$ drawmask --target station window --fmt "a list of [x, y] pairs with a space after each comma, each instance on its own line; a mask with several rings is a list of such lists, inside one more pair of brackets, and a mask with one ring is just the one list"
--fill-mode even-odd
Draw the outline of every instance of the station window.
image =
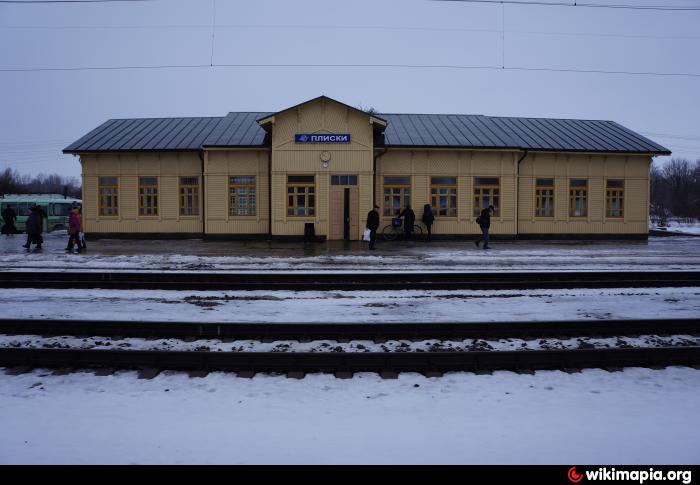
[[118, 177], [99, 177], [98, 182], [98, 195], [99, 199], [98, 204], [100, 216], [118, 216]]
[[488, 178], [474, 177], [474, 206], [473, 211], [475, 218], [480, 215], [482, 210], [487, 208], [492, 204], [494, 208], [494, 216], [500, 216], [500, 178]]
[[431, 205], [436, 217], [457, 217], [457, 177], [431, 177]]
[[315, 175], [289, 175], [287, 178], [287, 216], [315, 216]]
[[624, 180], [607, 180], [606, 187], [606, 216], [610, 218], [620, 218], [624, 217]]
[[535, 217], [554, 217], [554, 180], [550, 178], [537, 178], [535, 188]]
[[410, 205], [410, 198], [411, 184], [410, 177], [406, 176], [385, 176], [383, 180], [384, 200], [384, 209], [383, 214], [386, 216], [397, 216], [406, 206]]
[[569, 217], [587, 217], [587, 179], [570, 179], [569, 202]]
[[139, 177], [139, 216], [158, 216], [158, 177]]
[[357, 179], [358, 179], [357, 175], [331, 175], [331, 185], [350, 185], [352, 186], [357, 185]]
[[255, 176], [231, 176], [229, 179], [229, 216], [256, 216], [256, 180]]
[[199, 177], [180, 177], [179, 192], [179, 207], [180, 215], [187, 216], [199, 215]]

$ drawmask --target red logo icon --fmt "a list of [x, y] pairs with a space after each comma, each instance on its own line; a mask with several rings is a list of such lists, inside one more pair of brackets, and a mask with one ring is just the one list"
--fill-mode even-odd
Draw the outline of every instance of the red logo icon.
[[576, 483], [580, 482], [583, 478], [583, 474], [580, 474], [576, 472], [576, 466], [572, 467], [568, 470], [568, 478], [572, 483]]

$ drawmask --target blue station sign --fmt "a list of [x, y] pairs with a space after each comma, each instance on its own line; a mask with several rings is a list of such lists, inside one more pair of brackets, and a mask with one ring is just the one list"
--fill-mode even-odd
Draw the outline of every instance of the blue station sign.
[[295, 134], [295, 143], [351, 143], [351, 134]]

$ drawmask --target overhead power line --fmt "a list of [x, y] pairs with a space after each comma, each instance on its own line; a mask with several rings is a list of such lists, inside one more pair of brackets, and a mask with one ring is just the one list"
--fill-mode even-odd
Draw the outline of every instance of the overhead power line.
[[[372, 26], [354, 25], [327, 25], [277, 24], [220, 24], [215, 25], [216, 30], [229, 29], [297, 29], [320, 30], [375, 30], [398, 31], [450, 32], [500, 33], [530, 35], [573, 36], [620, 38], [662, 39], [675, 40], [700, 39], [699, 35], [663, 35], [641, 34], [626, 34], [607, 32], [572, 32], [550, 31], [498, 29], [459, 27], [432, 27], [376, 25]], [[212, 24], [173, 24], [169, 25], [0, 25], [0, 29], [13, 30], [121, 30], [152, 29], [156, 30], [173, 29], [212, 29]]]
[[211, 47], [210, 66], [213, 66], [214, 54], [215, 42], [216, 20], [216, 0], [212, 0], [212, 13], [211, 36]]
[[681, 135], [664, 133], [650, 132], [640, 132], [643, 134], [651, 136], [664, 137], [662, 138], [674, 139], [694, 141], [700, 141], [700, 137], [687, 135]]
[[293, 63], [216, 63], [212, 64], [147, 65], [136, 66], [94, 66], [72, 67], [26, 68], [1, 68], [0, 72], [50, 72], [75, 71], [143, 70], [176, 69], [227, 68], [278, 68], [282, 69], [305, 68], [345, 69], [349, 68], [368, 69], [427, 69], [450, 70], [488, 70], [575, 73], [621, 75], [672, 77], [688, 77], [695, 78], [700, 77], [700, 73], [615, 70], [562, 68], [513, 66], [491, 66], [487, 65], [479, 66], [443, 64], [380, 64], [358, 63], [354, 64], [346, 63], [329, 64], [315, 63], [311, 64]]
[[67, 139], [46, 139], [44, 140], [36, 140], [4, 141], [0, 141], [0, 147], [10, 145], [19, 145], [23, 146], [32, 145], [37, 145], [41, 146], [48, 145], [54, 145], [57, 143], [62, 143], [71, 140]]
[[134, 3], [143, 2], [149, 2], [154, 0], [0, 0], [0, 3], [5, 4], [14, 4], [18, 5], [25, 4], [60, 4], [83, 3], [119, 3], [130, 2]]
[[618, 9], [645, 10], [670, 11], [700, 11], [700, 7], [678, 6], [668, 5], [610, 4], [584, 3], [576, 1], [562, 2], [529, 1], [527, 0], [432, 0], [435, 1], [448, 1], [464, 3], [498, 4], [519, 5], [545, 6], [556, 7], [572, 7], [595, 8]]
[[[433, 0], [436, 1], [449, 1], [465, 3], [499, 4], [520, 5], [553, 6], [618, 9], [647, 10], [674, 11], [700, 11], [700, 7], [694, 7], [670, 5], [651, 5], [629, 4], [611, 4], [583, 3], [575, 1], [563, 2], [555, 2], [519, 0]], [[0, 3], [20, 5], [37, 4], [105, 3], [132, 3], [149, 2], [154, 0], [0, 0]]]

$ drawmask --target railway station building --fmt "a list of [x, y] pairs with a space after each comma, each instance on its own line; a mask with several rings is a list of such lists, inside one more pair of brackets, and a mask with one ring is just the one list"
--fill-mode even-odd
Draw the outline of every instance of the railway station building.
[[380, 206], [381, 229], [409, 203], [420, 220], [424, 204], [431, 204], [436, 217], [432, 232], [437, 236], [461, 237], [481, 234], [475, 219], [483, 207], [494, 206], [490, 233], [506, 238], [646, 238], [648, 234], [649, 191], [649, 167], [654, 156], [671, 154], [668, 149], [612, 121], [500, 117], [454, 114], [385, 114], [366, 112], [324, 96], [275, 112], [232, 112], [223, 117], [193, 118], [110, 119], [65, 148], [63, 152], [78, 155], [82, 166], [84, 231], [97, 236], [136, 237], [302, 238], [311, 224], [316, 236], [332, 240], [360, 240], [367, 215], [375, 203]]

